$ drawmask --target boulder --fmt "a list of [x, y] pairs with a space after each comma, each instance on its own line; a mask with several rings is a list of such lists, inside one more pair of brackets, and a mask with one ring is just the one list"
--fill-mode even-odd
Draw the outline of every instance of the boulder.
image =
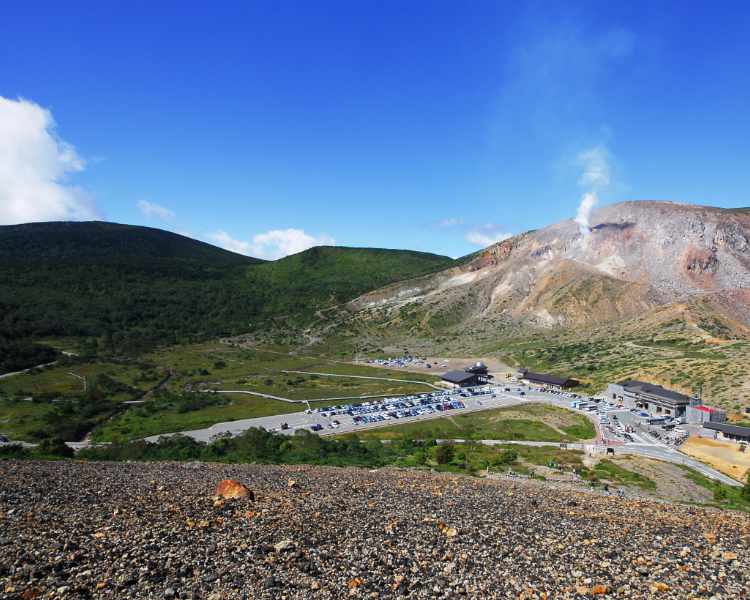
[[254, 500], [254, 493], [243, 484], [235, 480], [227, 479], [219, 482], [215, 491], [215, 495], [225, 499], [236, 498], [249, 498], [250, 500]]

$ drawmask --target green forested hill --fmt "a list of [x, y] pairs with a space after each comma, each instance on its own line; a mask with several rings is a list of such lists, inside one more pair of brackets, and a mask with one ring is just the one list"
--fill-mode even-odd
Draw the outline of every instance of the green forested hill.
[[205, 267], [223, 267], [264, 262], [257, 259], [243, 256], [191, 238], [156, 228], [105, 222], [43, 222], [0, 227], [0, 259], [7, 261], [21, 260], [46, 261], [53, 263], [72, 260], [87, 261], [98, 261], [103, 259], [109, 262], [121, 261], [133, 264], [143, 260], [166, 259], [173, 261], [196, 262]]
[[347, 300], [382, 285], [444, 268], [454, 262], [448, 257], [410, 251], [328, 247], [316, 248], [270, 263], [232, 253], [186, 237], [157, 229], [98, 222], [78, 223], [45, 223], [0, 227], [0, 339], [21, 340], [67, 335], [95, 337], [116, 351], [136, 352], [157, 344], [204, 336], [242, 333], [282, 315], [288, 325], [304, 324], [319, 308]]

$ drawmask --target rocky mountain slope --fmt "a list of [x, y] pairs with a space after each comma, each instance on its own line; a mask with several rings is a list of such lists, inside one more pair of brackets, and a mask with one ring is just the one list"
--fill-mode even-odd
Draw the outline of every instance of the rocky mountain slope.
[[750, 328], [750, 209], [733, 210], [663, 202], [641, 201], [604, 206], [593, 214], [590, 228], [581, 228], [572, 219], [519, 235], [489, 247], [456, 266], [436, 274], [401, 282], [364, 295], [349, 304], [349, 309], [365, 319], [396, 324], [407, 320], [434, 331], [480, 323], [496, 326], [500, 323], [543, 328], [557, 327], [568, 328], [585, 327], [641, 315], [666, 306], [708, 307], [718, 320], [720, 327], [745, 337]]
[[[208, 599], [457, 598], [570, 599], [579, 598], [678, 599], [691, 598], [740, 599], [750, 587], [750, 559], [747, 552], [750, 518], [742, 513], [619, 498], [557, 488], [546, 482], [503, 480], [489, 481], [411, 471], [182, 463], [0, 462], [0, 598], [15, 600], [34, 598], [177, 598]], [[253, 495], [231, 500], [213, 499], [217, 483], [230, 477], [248, 486]]]

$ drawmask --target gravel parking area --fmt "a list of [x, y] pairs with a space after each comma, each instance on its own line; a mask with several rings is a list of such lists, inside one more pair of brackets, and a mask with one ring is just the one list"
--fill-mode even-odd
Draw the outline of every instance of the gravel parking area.
[[[149, 464], [2, 462], [0, 466], [0, 597], [9, 599], [56, 598], [204, 598], [213, 600], [243, 598], [584, 598], [743, 598], [750, 587], [750, 518], [744, 514], [617, 498], [549, 487], [546, 483], [509, 480], [489, 481], [412, 471], [242, 465], [154, 463]], [[214, 500], [216, 483], [228, 478], [243, 482], [254, 494], [254, 499]]]

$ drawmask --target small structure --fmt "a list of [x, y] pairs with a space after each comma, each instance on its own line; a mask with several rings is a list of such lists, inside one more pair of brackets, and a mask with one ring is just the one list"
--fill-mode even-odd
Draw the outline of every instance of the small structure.
[[726, 422], [727, 418], [726, 411], [718, 408], [702, 405], [695, 406], [688, 406], [686, 409], [686, 418], [688, 423], [695, 424], [703, 424], [707, 422], [721, 423]]
[[453, 370], [445, 373], [442, 377], [442, 381], [448, 384], [452, 387], [472, 387], [480, 384], [478, 375], [466, 371], [458, 370]]
[[442, 380], [454, 387], [469, 387], [487, 384], [494, 377], [488, 373], [488, 368], [484, 363], [480, 361], [464, 368], [464, 370], [455, 370], [449, 371], [442, 376]]
[[519, 370], [518, 377], [521, 380], [531, 383], [561, 389], [569, 388], [577, 386], [580, 382], [574, 379], [568, 378], [564, 378], [552, 375], [532, 372], [527, 369], [523, 368]]
[[648, 412], [651, 416], [659, 416], [680, 417], [685, 416], [687, 406], [700, 406], [700, 400], [675, 391], [666, 389], [661, 386], [636, 380], [625, 380], [618, 383], [609, 384], [606, 393], [607, 397], [622, 404], [628, 408], [634, 408]]
[[703, 424], [704, 429], [712, 430], [716, 439], [743, 442], [745, 443], [750, 442], [750, 427], [739, 426], [726, 423], [720, 423], [708, 422]]

